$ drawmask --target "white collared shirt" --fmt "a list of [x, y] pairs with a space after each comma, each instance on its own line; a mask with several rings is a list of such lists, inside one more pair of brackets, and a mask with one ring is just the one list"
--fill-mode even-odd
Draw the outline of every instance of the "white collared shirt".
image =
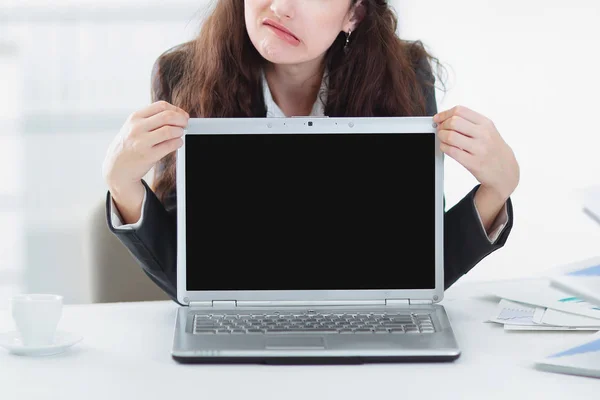
[[[261, 74], [263, 93], [266, 109], [267, 110], [266, 117], [287, 117], [274, 100], [263, 70]], [[112, 198], [111, 199], [111, 220], [112, 224], [115, 229], [132, 230], [140, 227], [143, 219], [144, 209], [146, 202], [147, 193], [145, 192], [141, 210], [141, 217], [136, 223], [124, 225]], [[327, 96], [328, 80], [327, 70], [323, 77], [319, 93], [309, 116], [324, 116], [324, 112]], [[498, 215], [492, 226], [488, 235], [489, 241], [493, 244], [503, 231], [508, 221], [508, 216], [506, 203]], [[475, 207], [480, 222], [483, 228], [483, 223], [476, 207]]]
[[[272, 94], [265, 76], [264, 70], [263, 69], [261, 74], [262, 78], [262, 85], [265, 104], [267, 112], [266, 117], [287, 117], [273, 99]], [[328, 74], [326, 70], [324, 74], [317, 98], [312, 108], [311, 113], [307, 116], [324, 116], [324, 110], [327, 99], [328, 87]]]

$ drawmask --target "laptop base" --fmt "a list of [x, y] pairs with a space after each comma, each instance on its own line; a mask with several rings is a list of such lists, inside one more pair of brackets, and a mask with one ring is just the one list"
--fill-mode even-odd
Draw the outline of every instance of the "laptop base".
[[256, 364], [279, 365], [354, 365], [374, 363], [419, 363], [442, 362], [452, 362], [460, 357], [460, 353], [447, 356], [429, 356], [423, 357], [419, 356], [361, 357], [353, 357], [349, 356], [337, 357], [197, 357], [175, 356], [171, 357], [176, 361], [183, 364]]
[[[257, 308], [240, 310], [226, 309], [212, 311], [180, 307], [177, 314], [173, 346], [171, 354], [173, 359], [179, 363], [230, 364], [266, 364], [287, 365], [392, 363], [445, 362], [456, 360], [461, 354], [443, 305], [436, 304], [427, 306], [392, 307], [363, 309], [359, 312], [373, 311], [375, 315], [383, 311], [392, 314], [409, 313], [410, 315], [425, 314], [431, 316], [436, 331], [422, 329], [424, 332], [390, 333], [354, 333], [348, 334], [334, 333], [322, 334], [313, 332], [300, 334], [295, 332], [252, 334], [214, 334], [201, 330], [202, 334], [195, 333], [195, 320], [198, 315], [216, 313], [226, 316], [239, 314], [291, 312], [295, 309], [263, 309], [259, 312]], [[356, 313], [356, 307], [344, 307], [333, 310], [324, 307], [323, 314], [341, 312]]]

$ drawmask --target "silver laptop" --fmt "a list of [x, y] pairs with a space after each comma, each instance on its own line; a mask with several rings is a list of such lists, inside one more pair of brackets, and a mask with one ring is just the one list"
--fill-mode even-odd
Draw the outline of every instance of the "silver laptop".
[[177, 299], [184, 305], [178, 309], [171, 357], [180, 362], [197, 363], [351, 363], [405, 361], [445, 361], [457, 359], [461, 353], [441, 301], [444, 295], [443, 252], [443, 161], [432, 117], [355, 118], [294, 117], [290, 118], [236, 118], [190, 119], [184, 138], [184, 144], [177, 152], [177, 204], [178, 208]]

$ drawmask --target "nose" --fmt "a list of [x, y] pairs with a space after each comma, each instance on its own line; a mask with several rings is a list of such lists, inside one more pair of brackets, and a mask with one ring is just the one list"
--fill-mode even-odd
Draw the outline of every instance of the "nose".
[[272, 0], [270, 8], [274, 15], [281, 19], [289, 19], [293, 18], [294, 14], [294, 6], [293, 4], [295, 0]]

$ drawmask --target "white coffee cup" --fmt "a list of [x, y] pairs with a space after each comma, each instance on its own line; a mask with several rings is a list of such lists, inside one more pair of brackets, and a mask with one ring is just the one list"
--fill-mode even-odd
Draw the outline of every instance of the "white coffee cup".
[[63, 297], [59, 295], [49, 294], [24, 294], [13, 296], [10, 300], [10, 306], [11, 312], [22, 341], [25, 346], [41, 346], [53, 344], [56, 330], [59, 321], [62, 315]]

